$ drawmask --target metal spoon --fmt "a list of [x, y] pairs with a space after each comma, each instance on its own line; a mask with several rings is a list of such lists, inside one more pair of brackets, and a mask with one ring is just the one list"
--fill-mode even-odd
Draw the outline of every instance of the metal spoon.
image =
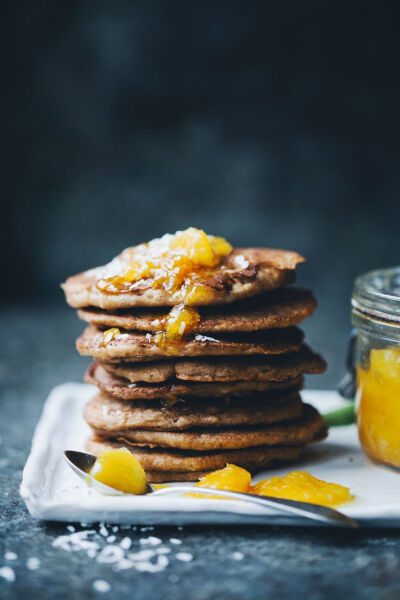
[[[192, 493], [210, 495], [243, 500], [265, 507], [270, 507], [306, 518], [312, 519], [328, 525], [332, 525], [350, 528], [358, 528], [357, 522], [336, 510], [328, 507], [308, 503], [238, 492], [208, 488], [201, 488], [190, 485], [180, 485], [156, 489], [148, 482], [146, 494], [154, 496], [169, 495], [184, 493]], [[76, 474], [100, 492], [104, 494], [122, 496], [127, 494], [98, 481], [89, 474], [96, 460], [96, 456], [86, 453], [68, 450], [63, 453], [69, 465]]]

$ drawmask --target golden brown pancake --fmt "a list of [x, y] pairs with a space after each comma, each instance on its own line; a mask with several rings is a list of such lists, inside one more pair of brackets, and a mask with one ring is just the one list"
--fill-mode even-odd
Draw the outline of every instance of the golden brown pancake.
[[[207, 475], [211, 471], [205, 471], [179, 472], [169, 471], [167, 475], [166, 472], [160, 471], [146, 471], [146, 477], [148, 482], [155, 483], [184, 482], [189, 482], [191, 481], [196, 482]], [[166, 480], [166, 474], [168, 478]]]
[[131, 383], [125, 379], [113, 375], [107, 371], [98, 363], [92, 363], [85, 375], [85, 382], [96, 385], [102, 392], [123, 400], [144, 400], [186, 397], [216, 397], [233, 395], [237, 396], [244, 395], [254, 392], [264, 392], [276, 390], [297, 390], [301, 389], [303, 381], [302, 377], [296, 377], [281, 382], [255, 381], [233, 382], [212, 382], [208, 383], [184, 382], [176, 380], [159, 384]]
[[255, 446], [295, 445], [303, 445], [312, 441], [317, 435], [319, 440], [322, 432], [326, 430], [321, 416], [311, 405], [303, 405], [303, 415], [298, 419], [290, 422], [278, 423], [262, 426], [226, 428], [208, 428], [202, 429], [198, 427], [188, 431], [162, 431], [135, 429], [108, 432], [104, 430], [94, 430], [95, 434], [103, 438], [110, 437], [116, 439], [121, 439], [127, 443], [152, 447], [167, 447], [184, 450], [209, 451], [232, 449], [247, 448]]
[[161, 448], [151, 449], [138, 447], [119, 441], [106, 440], [93, 436], [87, 440], [85, 446], [87, 451], [98, 456], [102, 451], [124, 447], [129, 449], [136, 457], [142, 465], [149, 480], [154, 482], [195, 480], [211, 471], [223, 468], [229, 463], [237, 465], [247, 469], [254, 473], [268, 466], [282, 462], [292, 461], [298, 458], [303, 450], [303, 446], [292, 446], [258, 447], [235, 450], [214, 451], [206, 453], [193, 451], [189, 452]]
[[105, 345], [102, 331], [93, 326], [89, 326], [76, 341], [76, 345], [80, 354], [92, 356], [98, 360], [110, 362], [123, 361], [128, 362], [145, 361], [173, 356], [193, 356], [250, 355], [254, 354], [271, 355], [283, 354], [297, 351], [301, 346], [304, 336], [303, 332], [295, 327], [291, 328], [260, 331], [250, 333], [220, 334], [216, 337], [203, 336], [202, 334], [195, 334], [181, 343], [157, 344], [153, 335], [140, 332], [121, 332]]
[[[310, 291], [296, 288], [285, 288], [263, 294], [224, 306], [214, 307], [203, 307], [199, 308], [200, 321], [190, 328], [193, 333], [247, 332], [265, 329], [278, 328], [284, 328], [297, 325], [307, 317], [312, 315], [316, 307], [316, 302]], [[93, 307], [78, 310], [78, 316], [83, 320], [101, 329], [116, 327], [129, 331], [134, 330], [154, 333], [163, 329], [162, 323], [168, 311], [164, 308], [150, 310], [138, 308], [129, 310], [106, 311]]]
[[176, 363], [174, 359], [156, 361], [129, 363], [115, 363], [98, 361], [101, 366], [108, 372], [116, 377], [120, 377], [132, 383], [147, 383], [156, 384], [175, 379], [176, 371], [175, 367]]
[[[202, 301], [198, 300], [197, 304], [216, 304], [227, 303], [281, 287], [294, 280], [294, 270], [299, 263], [304, 262], [304, 258], [295, 252], [264, 248], [244, 248], [234, 250], [228, 255], [222, 258], [220, 265], [214, 270], [213, 274], [198, 278], [197, 282], [214, 290], [212, 297]], [[92, 306], [110, 310], [124, 308], [154, 306], [172, 306], [178, 303], [174, 292], [163, 287], [151, 287], [154, 282], [152, 278], [142, 279], [132, 285], [130, 291], [115, 293], [108, 293], [100, 290], [96, 285], [99, 280], [111, 277], [126, 270], [132, 250], [128, 248], [108, 265], [95, 268], [71, 277], [62, 285], [69, 305], [76, 308]]]
[[286, 395], [280, 394], [270, 397], [260, 394], [253, 394], [244, 398], [208, 399], [179, 401], [169, 407], [167, 402], [160, 401], [128, 402], [119, 400], [103, 394], [98, 394], [88, 402], [84, 410], [84, 416], [87, 422], [92, 428], [102, 432], [106, 435], [112, 435], [115, 431], [119, 433], [135, 429], [157, 429], [165, 431], [173, 430], [179, 431], [194, 427], [225, 427], [243, 425], [261, 425], [300, 418], [302, 414], [301, 398], [296, 391]]
[[186, 381], [207, 382], [254, 381], [283, 381], [305, 374], [315, 374], [324, 372], [326, 365], [325, 361], [306, 346], [302, 346], [299, 352], [277, 357], [251, 356], [241, 357], [213, 357], [212, 359], [200, 357], [192, 359], [181, 359], [140, 363], [100, 363], [108, 372], [118, 377], [122, 377], [132, 382], [138, 382], [157, 383], [174, 379]]

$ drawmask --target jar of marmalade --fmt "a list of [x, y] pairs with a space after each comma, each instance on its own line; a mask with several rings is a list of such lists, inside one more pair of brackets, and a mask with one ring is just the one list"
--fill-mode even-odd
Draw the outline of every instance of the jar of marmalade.
[[400, 468], [400, 266], [366, 273], [356, 279], [352, 299], [352, 322], [355, 327], [355, 335], [353, 349], [353, 363], [355, 371], [356, 391], [355, 395], [356, 415], [360, 441], [366, 454], [372, 459], [393, 467]]

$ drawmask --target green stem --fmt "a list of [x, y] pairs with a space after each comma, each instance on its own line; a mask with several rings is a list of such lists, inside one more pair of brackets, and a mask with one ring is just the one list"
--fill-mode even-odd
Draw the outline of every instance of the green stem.
[[325, 422], [328, 427], [339, 426], [354, 423], [355, 419], [355, 414], [354, 403], [352, 402], [346, 406], [331, 412], [322, 415]]

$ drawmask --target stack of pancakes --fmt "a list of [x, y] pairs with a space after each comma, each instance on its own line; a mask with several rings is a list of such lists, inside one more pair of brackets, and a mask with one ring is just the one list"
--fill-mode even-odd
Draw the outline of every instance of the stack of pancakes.
[[293, 281], [296, 265], [304, 260], [296, 253], [278, 250], [249, 248], [233, 250], [202, 283], [213, 291], [212, 297], [196, 306], [200, 318], [179, 342], [160, 342], [160, 332], [170, 309], [177, 303], [176, 296], [163, 287], [154, 287], [147, 277], [126, 289], [103, 291], [97, 282], [120, 271], [124, 261], [124, 253], [108, 265], [69, 278], [63, 286], [69, 304], [78, 309], [78, 316], [89, 324], [77, 341], [78, 352], [95, 358], [84, 379], [98, 387], [99, 392], [85, 407], [85, 417], [94, 432], [85, 447], [97, 456], [104, 449], [126, 447], [138, 458], [152, 482], [195, 480], [207, 473], [233, 463], [254, 472], [275, 463], [297, 459], [307, 444], [325, 438], [326, 431], [322, 418], [314, 408], [303, 403], [299, 394], [304, 374], [321, 373], [325, 368], [324, 360], [303, 343], [304, 335], [297, 325], [314, 311], [316, 304], [311, 292], [285, 286]]

